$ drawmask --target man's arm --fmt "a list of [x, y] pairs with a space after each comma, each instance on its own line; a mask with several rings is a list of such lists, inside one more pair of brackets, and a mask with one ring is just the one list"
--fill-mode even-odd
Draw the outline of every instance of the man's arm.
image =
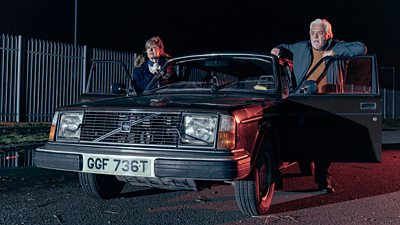
[[271, 50], [271, 54], [272, 54], [278, 57], [279, 59], [280, 57], [287, 58], [291, 58], [293, 57], [293, 53], [295, 48], [298, 44], [298, 43], [294, 44], [281, 44], [275, 47]]
[[290, 46], [287, 44], [283, 44], [279, 45], [275, 47], [271, 50], [271, 54], [272, 54], [278, 57], [278, 58], [283, 57], [287, 58], [288, 52], [290, 52]]
[[351, 57], [355, 56], [364, 55], [367, 53], [367, 47], [361, 42], [338, 42], [333, 46], [332, 51], [333, 49], [333, 54], [339, 56]]

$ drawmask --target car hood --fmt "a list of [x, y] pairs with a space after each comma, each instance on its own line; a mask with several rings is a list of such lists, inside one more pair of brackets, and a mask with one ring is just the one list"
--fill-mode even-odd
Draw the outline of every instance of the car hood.
[[254, 95], [232, 94], [221, 93], [199, 94], [190, 94], [186, 93], [184, 94], [173, 94], [153, 95], [143, 96], [123, 97], [110, 99], [99, 101], [91, 101], [85, 102], [71, 106], [73, 108], [79, 107], [90, 108], [104, 108], [108, 109], [127, 108], [133, 109], [140, 108], [138, 109], [153, 108], [182, 108], [189, 109], [187, 108], [195, 109], [193, 108], [202, 109], [219, 109], [228, 110], [249, 105], [257, 104], [274, 103], [280, 99], [276, 96], [266, 96]]

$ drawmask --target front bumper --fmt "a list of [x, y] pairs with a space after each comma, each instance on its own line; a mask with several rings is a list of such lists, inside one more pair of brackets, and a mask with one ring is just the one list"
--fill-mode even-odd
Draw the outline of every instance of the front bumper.
[[[211, 180], [230, 181], [247, 175], [250, 170], [250, 157], [244, 150], [236, 150], [234, 154], [228, 152], [183, 150], [167, 149], [147, 149], [131, 147], [121, 147], [102, 145], [90, 145], [58, 143], [49, 142], [45, 145], [36, 149], [33, 156], [34, 164], [37, 167], [78, 172], [83, 172], [83, 154], [100, 154], [98, 155], [133, 157], [145, 157], [154, 159], [154, 176], [160, 178], [180, 178], [204, 180]], [[132, 176], [127, 173], [126, 176]]]

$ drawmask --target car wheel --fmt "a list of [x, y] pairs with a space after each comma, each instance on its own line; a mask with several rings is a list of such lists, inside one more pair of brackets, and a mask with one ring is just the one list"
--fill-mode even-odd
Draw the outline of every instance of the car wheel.
[[124, 188], [125, 182], [117, 180], [116, 176], [109, 175], [105, 175], [85, 173], [79, 173], [79, 179], [81, 186], [85, 193], [93, 197], [103, 199], [108, 199], [116, 197], [120, 194], [123, 188]]
[[271, 204], [275, 187], [275, 183], [272, 182], [272, 166], [270, 158], [266, 155], [260, 159], [253, 170], [253, 180], [238, 180], [234, 182], [235, 190], [235, 196], [237, 204], [241, 211], [245, 214], [251, 216], [257, 216], [266, 214]]

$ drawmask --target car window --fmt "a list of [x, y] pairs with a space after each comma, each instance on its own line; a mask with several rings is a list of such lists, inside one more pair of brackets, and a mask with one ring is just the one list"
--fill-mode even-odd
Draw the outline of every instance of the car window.
[[379, 93], [374, 86], [372, 80], [375, 75], [374, 71], [371, 70], [373, 61], [371, 57], [359, 57], [350, 59], [346, 58], [334, 58], [322, 60], [319, 66], [317, 63], [316, 67], [321, 66], [325, 69], [321, 70], [313, 70], [302, 80], [301, 84], [296, 93], [304, 93], [304, 90], [308, 88], [314, 89], [310, 94], [322, 95], [331, 94], [350, 95]]
[[[210, 90], [214, 91], [241, 92], [268, 93], [277, 91], [279, 83], [273, 67], [272, 59], [241, 56], [222, 57], [203, 57], [173, 61], [166, 65], [160, 73], [159, 78], [150, 84], [147, 90], [158, 91], [180, 91], [190, 89], [200, 91], [205, 91]], [[173, 73], [165, 77], [177, 77], [176, 82], [164, 82], [161, 78], [169, 73]]]
[[347, 75], [344, 81], [344, 93], [359, 94], [368, 93], [366, 94], [372, 93], [372, 72], [370, 59], [363, 58], [365, 59], [354, 59], [349, 61], [347, 68]]
[[111, 88], [113, 84], [118, 83], [123, 84], [126, 88], [130, 88], [131, 75], [128, 71], [126, 63], [119, 61], [94, 60], [92, 63], [86, 87], [85, 93], [102, 93], [106, 94], [111, 93]]

